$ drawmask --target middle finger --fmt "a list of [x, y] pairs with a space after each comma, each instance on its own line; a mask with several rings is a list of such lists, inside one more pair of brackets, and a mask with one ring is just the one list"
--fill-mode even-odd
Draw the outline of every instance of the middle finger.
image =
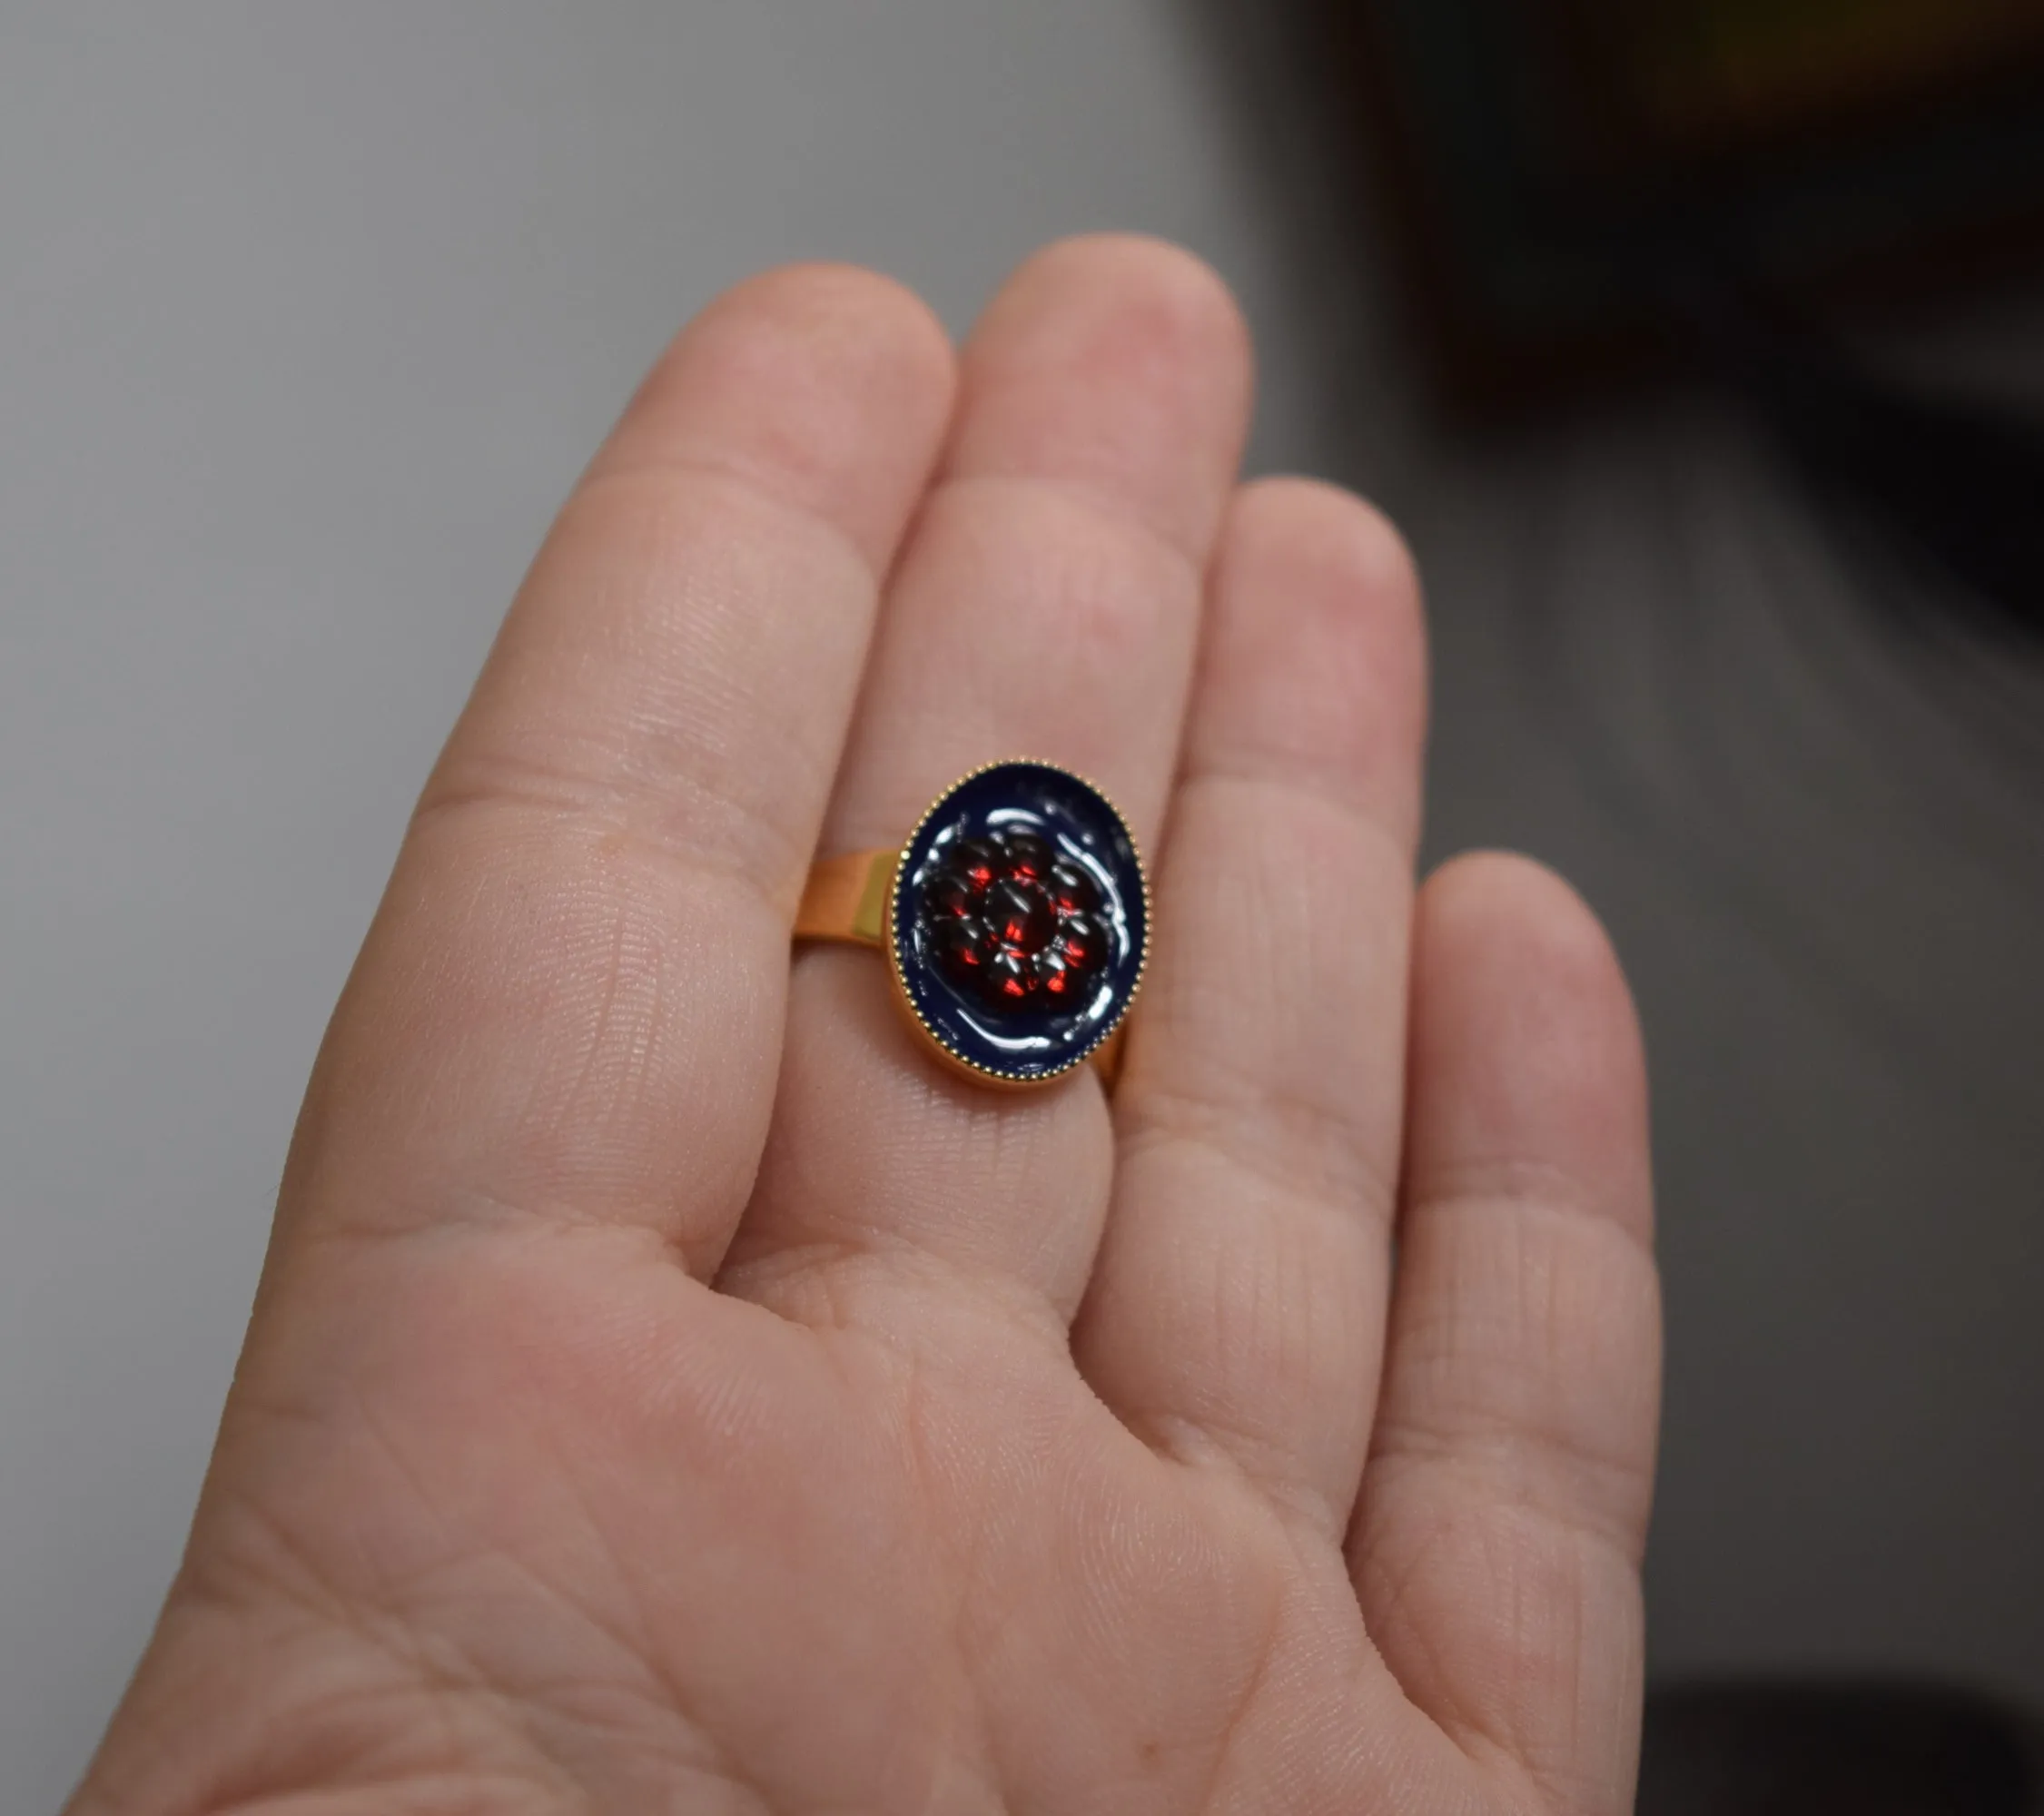
[[[1205, 567], [1239, 460], [1250, 388], [1247, 335], [1220, 282], [1184, 252], [1119, 236], [1063, 242], [1029, 261], [997, 296], [967, 346], [953, 444], [888, 596], [824, 837], [826, 853], [897, 844], [939, 791], [981, 763], [1029, 755], [1086, 775], [1118, 804], [1147, 854], [1155, 845], [1173, 772], [1195, 647]], [[1012, 1293], [1068, 1318], [1085, 1286], [1111, 1185], [1113, 1141], [1101, 1092], [1085, 1074], [1023, 1096], [992, 1091], [955, 1075], [927, 1052], [894, 1004], [885, 960], [870, 952], [820, 947], [797, 953], [781, 1085], [762, 1174], [720, 1284], [797, 1317], [829, 1311], [848, 1276], [874, 1268], [933, 1268]]]

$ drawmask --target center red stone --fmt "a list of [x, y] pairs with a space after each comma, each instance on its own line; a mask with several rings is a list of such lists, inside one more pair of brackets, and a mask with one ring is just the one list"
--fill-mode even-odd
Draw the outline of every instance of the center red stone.
[[1084, 998], [1087, 986], [1106, 964], [1109, 943], [1099, 916], [1100, 885], [1082, 865], [1058, 854], [1049, 842], [1036, 834], [1014, 830], [953, 841], [923, 885], [919, 913], [926, 944], [952, 985], [993, 1009], [1045, 1008]]

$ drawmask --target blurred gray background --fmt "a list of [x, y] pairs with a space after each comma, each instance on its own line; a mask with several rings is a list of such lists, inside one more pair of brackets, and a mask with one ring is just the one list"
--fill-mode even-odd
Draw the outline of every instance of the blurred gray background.
[[[1077, 228], [1138, 227], [1183, 239], [1234, 281], [1259, 335], [1265, 376], [1252, 466], [1323, 470], [1375, 490], [1405, 517], [1427, 566], [1438, 657], [1433, 853], [1480, 841], [1525, 847], [1568, 870], [1612, 924], [1643, 1000], [1655, 1070], [1671, 1346], [1661, 1508], [1649, 1571], [1656, 1673], [1843, 1667], [1947, 1673], [2044, 1700], [2044, 685], [2034, 664], [1882, 632], [1741, 419], [1703, 395], [1662, 395], [1477, 453], [1429, 425], [1357, 217], [1292, 125], [1256, 35], [1212, 0], [566, 0], [39, 5], [0, 0], [0, 1809], [54, 1808], [90, 1752], [173, 1571], [257, 1272], [275, 1182], [305, 1072], [420, 780], [548, 514], [642, 368], [685, 316], [755, 266], [822, 253], [880, 264], [922, 288], [956, 328], [1034, 242]], [[2011, 302], [1907, 351], [1923, 367], [2032, 387], [2044, 376], [2044, 309]]]

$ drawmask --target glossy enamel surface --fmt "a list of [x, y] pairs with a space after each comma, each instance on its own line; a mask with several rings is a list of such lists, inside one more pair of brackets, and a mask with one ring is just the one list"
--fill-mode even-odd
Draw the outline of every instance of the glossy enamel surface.
[[903, 850], [891, 897], [888, 945], [897, 983], [916, 1022], [952, 1061], [994, 1082], [1032, 1085], [1056, 1078], [1083, 1061], [1115, 1030], [1134, 998], [1143, 970], [1148, 928], [1147, 885], [1133, 839], [1112, 804], [1083, 779], [1050, 765], [1018, 760], [992, 765], [963, 779], [934, 804]]

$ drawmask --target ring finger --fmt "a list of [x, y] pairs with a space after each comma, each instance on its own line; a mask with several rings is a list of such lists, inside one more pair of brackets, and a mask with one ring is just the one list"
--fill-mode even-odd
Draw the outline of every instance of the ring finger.
[[[968, 345], [952, 448], [890, 589], [823, 842], [825, 853], [896, 844], [939, 791], [976, 765], [1024, 754], [1085, 774], [1117, 802], [1146, 851], [1155, 844], [1171, 780], [1198, 629], [1204, 569], [1239, 455], [1249, 388], [1247, 335], [1214, 276], [1182, 252], [1118, 236], [1067, 242], [1028, 262], [996, 298]], [[795, 965], [780, 1095], [761, 1177], [720, 1283], [796, 1317], [825, 1314], [852, 1274], [907, 1267], [965, 1275], [1068, 1318], [1084, 1287], [1111, 1181], [1113, 1142], [1101, 1091], [1084, 1076], [1022, 1098], [953, 1077], [928, 1054], [894, 1006], [884, 964], [865, 951], [805, 949]]]

